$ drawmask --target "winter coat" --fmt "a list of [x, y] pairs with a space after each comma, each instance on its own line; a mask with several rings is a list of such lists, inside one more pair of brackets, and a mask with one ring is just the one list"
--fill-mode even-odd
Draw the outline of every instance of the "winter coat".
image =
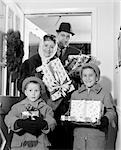
[[42, 150], [46, 150], [47, 148], [50, 144], [48, 140], [47, 135], [50, 131], [51, 130], [53, 130], [56, 124], [56, 122], [54, 118], [53, 117], [54, 115], [52, 109], [40, 98], [36, 103], [36, 108], [34, 105], [33, 107], [39, 110], [39, 111], [43, 116], [45, 121], [46, 120], [48, 124], [48, 129], [46, 130], [42, 130], [42, 133], [37, 137], [31, 134], [26, 132], [22, 134], [21, 135], [19, 134], [20, 132], [22, 133], [22, 129], [14, 129], [14, 125], [16, 121], [17, 120], [22, 118], [22, 112], [25, 111], [26, 111], [27, 106], [30, 105], [30, 101], [27, 98], [22, 101], [14, 105], [6, 116], [5, 118], [5, 122], [8, 128], [8, 130], [12, 130], [14, 132], [11, 144], [11, 149], [23, 149], [21, 148], [25, 149], [25, 146], [24, 148], [23, 143], [31, 141], [37, 141], [38, 143], [34, 148], [33, 146], [33, 150], [41, 149]]
[[79, 55], [80, 54], [80, 50], [76, 48], [71, 46], [67, 46], [65, 49], [64, 54], [63, 52], [63, 56], [62, 53], [59, 57], [59, 58], [61, 61], [64, 66], [66, 62], [66, 60], [67, 60], [69, 55]]
[[113, 105], [113, 100], [111, 94], [105, 89], [100, 86], [100, 84], [96, 83], [98, 84], [96, 84], [91, 88], [89, 92], [88, 91], [85, 86], [84, 84], [77, 90], [74, 92], [73, 93], [71, 97], [71, 100], [95, 100], [102, 101], [102, 105], [103, 104], [105, 109], [105, 113], [104, 115], [108, 118], [110, 123], [112, 123], [114, 119], [116, 114], [115, 113]]
[[[89, 126], [82, 125], [84, 126], [79, 125], [77, 126], [75, 126], [74, 133], [74, 137], [73, 150], [78, 150], [76, 149], [85, 150], [83, 149], [92, 150], [104, 150], [106, 145], [106, 136], [105, 132], [101, 131], [98, 128]], [[113, 106], [113, 102], [111, 94], [105, 89], [100, 86], [100, 84], [96, 84], [91, 88], [89, 92], [88, 91], [85, 86], [84, 83], [77, 91], [73, 92], [72, 97], [71, 95], [71, 100], [91, 100], [102, 101], [102, 102], [104, 105], [105, 110], [104, 115], [105, 116], [108, 118], [109, 122], [109, 124], [113, 126], [114, 128], [114, 119], [116, 114], [115, 113]]]

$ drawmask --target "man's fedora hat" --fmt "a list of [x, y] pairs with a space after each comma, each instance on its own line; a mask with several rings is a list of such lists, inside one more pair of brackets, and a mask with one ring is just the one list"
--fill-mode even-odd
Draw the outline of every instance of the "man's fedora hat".
[[62, 31], [72, 34], [73, 37], [74, 33], [72, 32], [70, 23], [62, 22], [60, 25], [59, 29], [55, 31], [57, 32], [61, 32]]

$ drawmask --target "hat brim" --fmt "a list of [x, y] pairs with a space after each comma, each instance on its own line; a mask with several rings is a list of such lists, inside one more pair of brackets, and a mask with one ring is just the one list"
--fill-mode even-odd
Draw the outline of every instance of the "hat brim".
[[41, 88], [43, 88], [43, 83], [41, 79], [35, 76], [32, 76], [28, 77], [23, 80], [22, 87], [22, 92], [26, 91], [25, 90], [25, 87], [28, 83], [32, 81], [36, 81], [39, 85], [40, 83]]
[[75, 35], [74, 33], [66, 30], [56, 30], [56, 32], [62, 32], [60, 31], [66, 32], [72, 34], [72, 36]]
[[99, 81], [100, 77], [100, 70], [98, 66], [93, 63], [86, 63], [82, 66], [81, 66], [79, 70], [80, 74], [82, 74], [82, 70], [87, 67], [88, 67], [92, 68], [95, 72]]

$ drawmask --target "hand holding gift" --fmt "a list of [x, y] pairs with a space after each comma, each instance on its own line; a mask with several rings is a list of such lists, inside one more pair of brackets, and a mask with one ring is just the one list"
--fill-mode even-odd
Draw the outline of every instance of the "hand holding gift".
[[72, 100], [71, 103], [70, 112], [69, 116], [62, 116], [61, 119], [63, 121], [65, 120], [73, 122], [77, 124], [82, 124], [95, 126], [100, 124], [100, 120], [102, 115], [103, 115], [104, 108], [102, 107], [104, 107], [101, 101], [91, 100]]
[[37, 135], [41, 133], [41, 130], [49, 128], [48, 127], [48, 125], [46, 121], [40, 117], [33, 117], [36, 119], [32, 120], [30, 119], [32, 118], [22, 119], [18, 119], [15, 123], [17, 127], [21, 128], [27, 132], [33, 135]]
[[31, 105], [29, 104], [27, 104], [26, 109], [26, 111], [23, 111], [22, 114], [22, 119], [32, 118], [31, 119], [31, 120], [35, 120], [34, 116], [35, 118], [35, 116], [39, 117], [39, 111]]

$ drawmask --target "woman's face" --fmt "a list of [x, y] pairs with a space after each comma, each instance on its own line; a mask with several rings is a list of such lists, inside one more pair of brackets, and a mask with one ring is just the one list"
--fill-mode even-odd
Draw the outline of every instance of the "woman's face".
[[43, 53], [45, 57], [49, 57], [53, 54], [56, 43], [55, 45], [54, 41], [48, 40], [46, 41], [43, 42], [42, 50], [43, 48]]

